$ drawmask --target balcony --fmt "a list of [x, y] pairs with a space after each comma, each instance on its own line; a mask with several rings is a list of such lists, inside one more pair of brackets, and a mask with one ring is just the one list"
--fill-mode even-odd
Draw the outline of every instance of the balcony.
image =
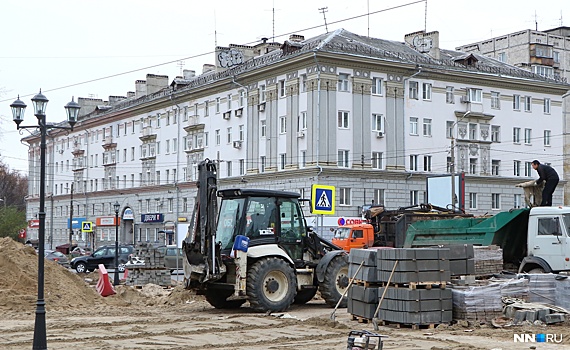
[[190, 116], [188, 119], [188, 125], [184, 127], [185, 132], [189, 132], [197, 130], [202, 130], [205, 128], [205, 124], [200, 122], [199, 116], [195, 115], [196, 116]]
[[139, 138], [142, 141], [146, 141], [156, 139], [156, 134], [152, 128], [153, 127], [147, 126], [142, 128]]

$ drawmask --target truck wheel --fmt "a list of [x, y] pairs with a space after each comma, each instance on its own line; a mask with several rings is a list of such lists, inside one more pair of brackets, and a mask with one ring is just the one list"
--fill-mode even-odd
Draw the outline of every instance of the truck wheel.
[[268, 311], [277, 312], [287, 309], [292, 303], [296, 295], [296, 279], [293, 268], [289, 264], [283, 260], [275, 257], [270, 257], [255, 262], [248, 271], [247, 280], [247, 293], [250, 305], [255, 311], [264, 312]]
[[[328, 265], [325, 273], [324, 280], [319, 286], [321, 293], [321, 295], [327, 304], [334, 307], [342, 296], [348, 286], [349, 281], [348, 272], [348, 255], [341, 255], [334, 258]], [[347, 307], [347, 298], [346, 294], [338, 307]]]
[[315, 288], [311, 288], [303, 289], [299, 291], [297, 291], [297, 294], [294, 299], [294, 304], [296, 304], [300, 305], [305, 304], [313, 299], [317, 291], [317, 290], [316, 286]]
[[213, 306], [218, 309], [233, 309], [238, 308], [245, 303], [246, 299], [236, 300], [225, 300], [234, 293], [231, 291], [217, 290], [206, 290], [205, 295], [207, 301]]

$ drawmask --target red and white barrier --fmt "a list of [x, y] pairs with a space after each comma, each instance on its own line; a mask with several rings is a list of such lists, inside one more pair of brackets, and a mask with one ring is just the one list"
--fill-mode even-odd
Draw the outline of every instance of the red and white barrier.
[[110, 281], [107, 270], [103, 264], [99, 264], [98, 266], [99, 274], [99, 279], [96, 286], [96, 289], [99, 294], [104, 297], [116, 294], [116, 292], [113, 286]]

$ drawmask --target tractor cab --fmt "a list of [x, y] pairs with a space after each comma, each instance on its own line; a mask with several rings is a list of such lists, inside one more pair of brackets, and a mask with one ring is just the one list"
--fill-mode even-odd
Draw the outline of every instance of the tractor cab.
[[249, 237], [249, 247], [268, 244], [277, 244], [283, 248], [293, 260], [301, 259], [303, 254], [302, 243], [307, 233], [306, 224], [298, 200], [299, 194], [281, 191], [246, 189], [239, 190], [223, 190], [218, 192], [218, 196], [222, 198], [216, 233], [216, 243], [220, 244], [222, 255], [228, 255], [234, 243], [236, 236], [240, 235]]

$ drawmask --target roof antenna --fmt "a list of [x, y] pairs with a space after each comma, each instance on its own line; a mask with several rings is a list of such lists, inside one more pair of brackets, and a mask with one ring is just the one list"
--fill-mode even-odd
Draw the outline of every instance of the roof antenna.
[[367, 0], [367, 31], [367, 36], [370, 37], [370, 13], [369, 0]]
[[183, 68], [185, 64], [185, 61], [183, 60], [181, 60], [177, 62], [177, 64], [180, 68], [180, 75], [183, 76]]
[[534, 15], [535, 19], [535, 30], [538, 31], [538, 27], [537, 14], [535, 9], [535, 17]]
[[428, 2], [429, 1], [425, 0], [425, 8], [424, 25], [424, 34], [427, 33], [427, 8]]
[[560, 14], [560, 25], [562, 28], [563, 24], [563, 14], [561, 9]]
[[273, 0], [272, 13], [272, 42], [275, 42], [275, 11], [274, 0]]
[[328, 28], [327, 24], [326, 17], [325, 13], [328, 12], [328, 7], [325, 7], [317, 9], [323, 14], [325, 25], [326, 33], [328, 33]]

